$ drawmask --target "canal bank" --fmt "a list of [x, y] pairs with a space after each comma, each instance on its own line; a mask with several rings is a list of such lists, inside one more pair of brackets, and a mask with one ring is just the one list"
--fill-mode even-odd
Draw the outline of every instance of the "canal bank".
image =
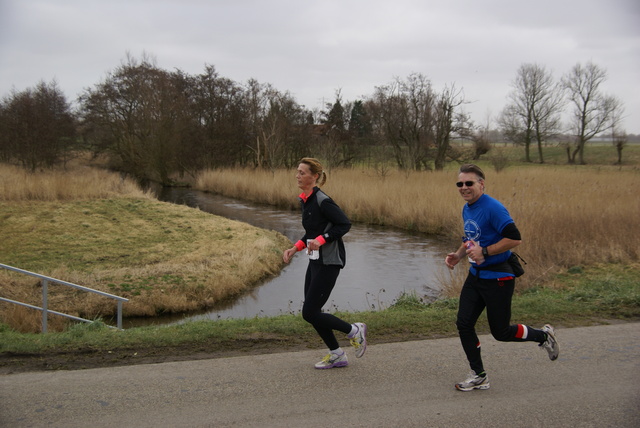
[[[354, 312], [389, 308], [402, 293], [412, 293], [426, 301], [434, 301], [440, 296], [441, 288], [437, 280], [438, 272], [445, 270], [443, 260], [452, 244], [422, 235], [413, 234], [397, 229], [354, 224], [344, 239], [347, 252], [347, 265], [341, 273], [335, 288], [325, 310]], [[300, 252], [278, 275], [258, 285], [239, 298], [217, 305], [213, 309], [196, 314], [126, 320], [127, 327], [208, 319], [236, 319], [299, 313], [303, 302], [303, 279], [308, 261]], [[159, 200], [189, 206], [213, 214], [281, 233], [293, 242], [297, 241], [303, 233], [299, 211], [289, 211], [186, 188], [164, 188], [157, 191]]]

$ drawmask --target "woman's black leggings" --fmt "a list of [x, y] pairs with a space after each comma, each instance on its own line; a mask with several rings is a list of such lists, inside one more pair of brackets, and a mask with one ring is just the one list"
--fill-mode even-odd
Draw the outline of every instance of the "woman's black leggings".
[[347, 334], [351, 332], [351, 324], [350, 324], [331, 314], [322, 312], [322, 307], [326, 304], [333, 289], [340, 271], [340, 266], [328, 265], [324, 265], [320, 262], [310, 262], [306, 271], [304, 292], [305, 298], [302, 310], [303, 319], [313, 325], [315, 329], [328, 348], [333, 351], [340, 346], [332, 330], [337, 330]]
[[479, 374], [484, 371], [479, 340], [475, 330], [475, 324], [486, 306], [489, 327], [492, 335], [497, 341], [512, 342], [534, 341], [540, 343], [547, 339], [543, 331], [520, 324], [511, 325], [511, 305], [515, 284], [515, 279], [504, 280], [488, 279], [479, 279], [469, 273], [461, 291], [457, 320], [456, 323], [462, 345], [472, 370]]

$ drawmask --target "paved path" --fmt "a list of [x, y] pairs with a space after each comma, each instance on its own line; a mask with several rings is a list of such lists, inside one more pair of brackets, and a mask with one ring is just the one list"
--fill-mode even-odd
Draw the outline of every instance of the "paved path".
[[546, 353], [531, 343], [499, 343], [487, 335], [482, 338], [484, 359], [491, 381], [491, 389], [464, 393], [454, 390], [453, 383], [465, 376], [468, 371], [459, 342], [456, 338], [391, 344], [371, 345], [363, 359], [351, 358], [349, 368], [314, 371], [312, 364], [324, 355], [315, 350], [300, 352], [86, 370], [28, 373], [0, 376], [0, 426], [7, 427], [288, 427], [452, 427], [640, 427], [640, 323], [614, 325], [557, 330], [562, 353], [556, 362], [549, 361]]

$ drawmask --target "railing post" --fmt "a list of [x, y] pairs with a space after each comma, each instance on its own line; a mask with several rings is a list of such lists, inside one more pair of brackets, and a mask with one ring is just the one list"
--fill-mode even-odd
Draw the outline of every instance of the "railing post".
[[42, 308], [43, 308], [42, 313], [42, 332], [47, 334], [48, 312], [48, 297], [47, 299], [48, 280], [44, 278], [41, 282], [42, 286], [42, 297], [43, 301]]
[[[50, 311], [53, 315], [58, 315], [79, 321], [91, 323], [92, 321], [86, 319], [55, 311], [56, 310], [48, 311], [48, 285], [49, 281], [72, 287], [80, 290], [97, 294], [106, 297], [117, 300], [118, 318], [118, 324], [117, 328], [122, 330], [122, 302], [129, 302], [129, 299], [86, 287], [49, 277], [10, 266], [0, 263], [0, 269], [4, 269], [40, 278], [40, 282], [42, 290], [42, 307], [35, 306], [0, 297], [0, 301], [16, 304], [38, 310], [42, 311], [42, 332], [47, 334], [48, 328], [48, 315]], [[111, 329], [116, 327], [109, 326]]]
[[122, 301], [118, 300], [117, 303], [117, 328], [121, 330], [122, 330], [122, 307], [123, 309]]

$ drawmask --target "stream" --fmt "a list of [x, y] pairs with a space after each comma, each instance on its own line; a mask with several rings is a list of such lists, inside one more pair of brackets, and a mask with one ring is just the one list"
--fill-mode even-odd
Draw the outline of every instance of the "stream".
[[[434, 301], [439, 295], [441, 289], [433, 274], [444, 267], [444, 257], [452, 245], [425, 236], [387, 227], [370, 226], [354, 223], [349, 233], [343, 237], [347, 253], [347, 263], [341, 274], [324, 310], [332, 312], [337, 310], [353, 312], [389, 308], [401, 294], [414, 292], [425, 301]], [[143, 325], [162, 324], [208, 319], [248, 318], [279, 315], [289, 313], [300, 313], [303, 301], [303, 282], [308, 261], [302, 252], [297, 254], [278, 276], [268, 279], [235, 300], [222, 304], [202, 313], [184, 315], [155, 317], [150, 319], [124, 319], [124, 328]], [[286, 211], [266, 205], [259, 205], [214, 194], [185, 188], [163, 188], [158, 191], [158, 200], [194, 207], [209, 213], [244, 222], [264, 229], [275, 230], [295, 242], [303, 235], [300, 211]]]

